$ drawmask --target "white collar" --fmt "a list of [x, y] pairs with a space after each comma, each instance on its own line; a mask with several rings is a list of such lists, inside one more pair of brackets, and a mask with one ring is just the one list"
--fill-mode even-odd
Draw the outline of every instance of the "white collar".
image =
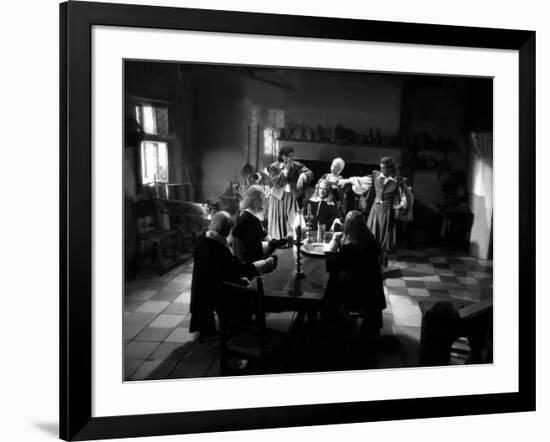
[[249, 213], [258, 219], [258, 220], [263, 221], [263, 214], [261, 213], [255, 212], [248, 208], [244, 210]]
[[206, 233], [206, 237], [210, 239], [214, 240], [225, 246], [229, 247], [228, 245], [227, 238], [219, 233], [215, 231], [209, 229]]
[[396, 178], [391, 176], [386, 176], [382, 173], [380, 173], [381, 178], [384, 178], [385, 180], [385, 182], [392, 181], [397, 182]]

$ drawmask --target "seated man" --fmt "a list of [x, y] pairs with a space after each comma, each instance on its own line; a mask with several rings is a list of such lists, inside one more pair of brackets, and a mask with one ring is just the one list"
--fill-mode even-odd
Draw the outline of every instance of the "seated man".
[[320, 180], [318, 184], [316, 194], [309, 200], [306, 214], [312, 216], [311, 222], [313, 229], [316, 229], [319, 224], [325, 225], [326, 230], [327, 229], [333, 230], [342, 224], [342, 215], [332, 197], [330, 183], [325, 180]]
[[194, 253], [194, 264], [192, 281], [190, 311], [191, 315], [190, 332], [199, 331], [202, 338], [216, 334], [216, 330], [214, 318], [214, 310], [217, 302], [216, 297], [220, 294], [222, 281], [247, 284], [248, 280], [260, 274], [272, 271], [277, 264], [273, 257], [251, 263], [241, 263], [232, 253], [227, 242], [227, 237], [231, 231], [232, 223], [230, 215], [226, 212], [221, 211], [213, 215], [209, 229], [201, 240]]

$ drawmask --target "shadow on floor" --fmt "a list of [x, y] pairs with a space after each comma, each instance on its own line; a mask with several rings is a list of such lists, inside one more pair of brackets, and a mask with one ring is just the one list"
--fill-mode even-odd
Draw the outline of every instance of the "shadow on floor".
[[57, 438], [59, 437], [59, 426], [58, 422], [36, 422], [32, 425], [36, 428], [40, 430], [44, 433], [54, 437]]

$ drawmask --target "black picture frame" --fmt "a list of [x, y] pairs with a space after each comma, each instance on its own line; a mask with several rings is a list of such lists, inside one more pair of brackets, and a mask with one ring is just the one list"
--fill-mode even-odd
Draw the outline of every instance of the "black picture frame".
[[[535, 31], [481, 28], [253, 13], [83, 2], [61, 3], [60, 11], [60, 438], [67, 440], [83, 440], [314, 425], [527, 411], [535, 411], [535, 84]], [[515, 50], [519, 55], [519, 196], [519, 301], [519, 392], [390, 400], [157, 414], [92, 417], [92, 140], [91, 29], [95, 25], [303, 37]]]

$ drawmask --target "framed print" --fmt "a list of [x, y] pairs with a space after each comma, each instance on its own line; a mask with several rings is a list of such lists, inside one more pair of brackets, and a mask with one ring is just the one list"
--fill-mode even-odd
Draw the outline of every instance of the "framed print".
[[359, 422], [535, 410], [534, 296], [535, 32], [528, 31], [80, 2], [67, 2], [60, 7], [61, 157], [60, 429], [63, 440], [79, 440]]

